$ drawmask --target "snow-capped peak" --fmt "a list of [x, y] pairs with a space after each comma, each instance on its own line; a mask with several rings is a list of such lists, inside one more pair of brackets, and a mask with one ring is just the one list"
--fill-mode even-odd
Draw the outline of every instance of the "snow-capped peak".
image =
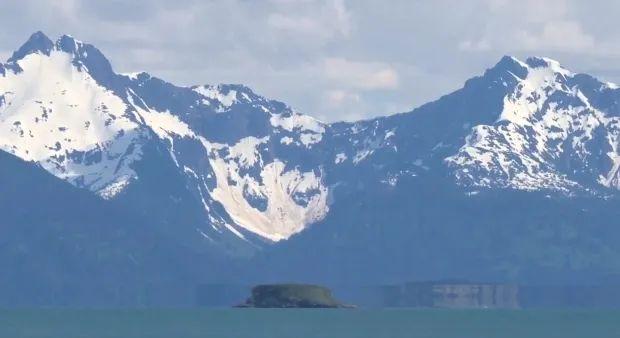
[[14, 63], [33, 53], [40, 53], [48, 56], [53, 50], [65, 52], [71, 54], [77, 54], [87, 46], [93, 48], [92, 46], [85, 44], [69, 35], [62, 35], [54, 42], [46, 35], [43, 32], [39, 31], [32, 34], [24, 44], [16, 51], [13, 54], [7, 61], [7, 63]]
[[[617, 104], [603, 106], [607, 101], [599, 99], [602, 91], [613, 87], [590, 77], [586, 80], [563, 67], [556, 61], [548, 58], [532, 57], [523, 62], [513, 58], [500, 60], [503, 67], [510, 62], [521, 70], [520, 74], [507, 70], [513, 78], [503, 97], [503, 108], [498, 113], [496, 123], [491, 125], [480, 125], [473, 127], [464, 145], [457, 154], [448, 158], [447, 163], [456, 169], [455, 173], [459, 181], [467, 186], [508, 187], [526, 190], [550, 189], [571, 192], [598, 184], [607, 187], [620, 188], [618, 184], [618, 166], [619, 161], [618, 144], [620, 140], [620, 122]], [[608, 149], [602, 155], [600, 149]]]
[[[37, 32], [14, 55], [10, 61], [12, 66], [0, 78], [0, 148], [26, 160], [35, 161], [55, 175], [76, 185], [88, 188], [105, 197], [111, 197], [136, 176], [131, 167], [131, 162], [140, 157], [140, 150], [135, 141], [143, 136], [134, 117], [129, 113], [127, 103], [100, 83], [93, 74], [102, 75], [101, 62], [93, 67], [96, 72], [90, 73], [81, 59], [78, 63], [75, 52], [80, 51], [79, 56], [86, 58], [91, 47], [64, 35], [50, 48], [51, 41], [43, 33]], [[96, 59], [104, 57], [95, 55]]]
[[539, 70], [537, 71], [545, 70], [549, 73], [559, 74], [565, 76], [570, 76], [574, 74], [566, 69], [556, 60], [546, 57], [529, 57], [524, 61], [521, 60], [513, 56], [503, 56], [496, 65], [488, 70], [487, 74], [491, 73], [492, 74], [507, 72], [519, 78], [524, 78], [529, 72]]

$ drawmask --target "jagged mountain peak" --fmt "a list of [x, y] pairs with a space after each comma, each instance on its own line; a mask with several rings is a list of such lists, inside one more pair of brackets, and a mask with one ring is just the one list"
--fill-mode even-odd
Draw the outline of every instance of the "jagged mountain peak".
[[17, 61], [29, 54], [39, 52], [43, 54], [48, 55], [54, 47], [54, 43], [41, 31], [37, 31], [31, 35], [28, 39], [19, 49], [15, 51], [12, 55], [7, 61], [7, 63], [12, 63]]
[[546, 57], [533, 56], [527, 58], [525, 62], [530, 68], [550, 68], [557, 72], [561, 72], [564, 73], [569, 71], [564, 68], [560, 63], [560, 62], [554, 59]]
[[76, 54], [80, 53], [82, 49], [88, 46], [95, 48], [90, 45], [86, 44], [70, 35], [64, 34], [59, 37], [55, 43], [55, 47], [59, 50], [69, 53]]
[[76, 39], [69, 35], [61, 35], [54, 43], [46, 34], [41, 31], [37, 31], [30, 36], [19, 49], [15, 51], [7, 61], [7, 63], [14, 63], [33, 53], [40, 53], [49, 56], [53, 50], [61, 51], [69, 53], [77, 53], [80, 48], [83, 48], [84, 43]]
[[518, 65], [525, 68], [532, 68], [549, 67], [560, 68], [562, 67], [559, 61], [548, 57], [542, 56], [532, 56], [526, 57], [524, 61], [514, 56], [505, 55], [498, 62], [495, 67], [501, 66], [512, 65]]
[[39, 31], [32, 34], [28, 40], [7, 60], [7, 64], [14, 67], [8, 67], [16, 71], [20, 70], [19, 62], [31, 54], [37, 53], [48, 56], [55, 51], [70, 54], [72, 63], [81, 70], [89, 72], [99, 82], [110, 89], [113, 89], [114, 76], [110, 62], [108, 60], [99, 49], [90, 44], [82, 42], [70, 35], [62, 35], [54, 42], [46, 35], [43, 32]]
[[[453, 167], [458, 181], [467, 186], [473, 187], [496, 188], [500, 187], [521, 190], [544, 190], [561, 191], [566, 194], [573, 194], [579, 191], [593, 193], [609, 188], [618, 189], [618, 168], [620, 164], [618, 150], [620, 121], [617, 117], [619, 112], [618, 97], [613, 91], [614, 85], [604, 83], [591, 76], [574, 73], [562, 66], [558, 61], [544, 57], [530, 57], [524, 62], [512, 57], [504, 57], [496, 66], [485, 73], [483, 85], [493, 81], [503, 86], [503, 90], [494, 92], [501, 105], [495, 113], [497, 118], [494, 122], [474, 126], [465, 140], [465, 144], [457, 154], [446, 159], [448, 165]], [[476, 96], [491, 92], [484, 86], [479, 86]]]
[[494, 78], [505, 75], [507, 73], [513, 75], [519, 79], [524, 79], [532, 72], [545, 70], [552, 74], [558, 74], [566, 77], [574, 75], [571, 71], [562, 66], [559, 61], [546, 57], [540, 57], [536, 56], [528, 57], [523, 61], [513, 56], [503, 56], [496, 64], [485, 72], [485, 77], [489, 77]]
[[0, 75], [0, 148], [27, 160], [37, 162], [48, 171], [80, 187], [88, 188], [105, 196], [111, 196], [135, 175], [129, 165], [128, 156], [139, 157], [138, 147], [128, 142], [140, 137], [135, 117], [127, 113], [128, 107], [124, 97], [118, 95], [111, 89], [119, 87], [114, 84], [116, 77], [107, 59], [95, 48], [64, 34], [54, 43], [41, 32], [36, 32], [14, 55], [8, 67], [9, 71]]
[[518, 66], [523, 68], [527, 68], [527, 64], [517, 58], [513, 56], [508, 55], [504, 55], [492, 68], [503, 69], [508, 69], [512, 67]]
[[508, 65], [512, 64], [517, 65], [524, 68], [544, 68], [548, 67], [556, 69], [564, 69], [560, 62], [552, 58], [544, 56], [530, 56], [526, 57], [524, 61], [514, 56], [504, 55], [500, 60], [495, 67], [503, 65]]

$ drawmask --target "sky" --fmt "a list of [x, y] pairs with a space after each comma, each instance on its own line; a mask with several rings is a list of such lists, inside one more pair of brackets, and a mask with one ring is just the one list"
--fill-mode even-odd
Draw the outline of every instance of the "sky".
[[41, 30], [53, 39], [63, 34], [69, 34], [102, 50], [117, 72], [144, 71], [178, 85], [237, 83], [248, 85], [261, 95], [285, 102], [297, 110], [325, 121], [356, 120], [406, 111], [460, 88], [465, 81], [491, 67], [504, 55], [512, 55], [522, 59], [531, 56], [546, 56], [558, 60], [571, 71], [589, 73], [606, 81], [620, 82], [620, 30], [617, 26], [620, 1], [610, 0], [467, 0], [390, 0], [220, 0], [2, 0], [0, 15], [0, 59], [5, 60], [35, 31]]

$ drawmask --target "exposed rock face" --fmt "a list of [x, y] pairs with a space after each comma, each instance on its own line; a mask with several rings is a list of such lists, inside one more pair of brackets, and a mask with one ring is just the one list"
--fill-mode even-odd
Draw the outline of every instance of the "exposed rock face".
[[499, 309], [515, 309], [520, 307], [518, 295], [519, 295], [519, 289], [518, 285], [483, 283], [453, 282], [417, 282], [396, 286], [387, 287], [384, 294], [386, 298], [386, 306], [400, 306], [466, 309], [494, 308]]

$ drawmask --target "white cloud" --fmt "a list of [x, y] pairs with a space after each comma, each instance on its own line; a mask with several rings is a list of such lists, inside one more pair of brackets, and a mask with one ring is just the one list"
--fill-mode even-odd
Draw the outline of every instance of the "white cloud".
[[73, 17], [76, 12], [76, 11], [78, 4], [78, 0], [64, 0], [60, 1], [53, 1], [49, 2], [55, 10], [58, 10], [65, 18], [69, 18]]
[[0, 50], [0, 63], [1, 63], [7, 60], [12, 54], [12, 51]]
[[361, 101], [361, 96], [357, 93], [353, 93], [345, 90], [338, 89], [334, 90], [331, 90], [326, 93], [326, 97], [328, 102], [331, 107], [339, 107], [345, 104], [357, 103]]
[[347, 37], [350, 33], [351, 28], [350, 15], [344, 3], [344, 0], [334, 0], [332, 4], [333, 4], [334, 11], [336, 16], [336, 22], [338, 23], [337, 27], [338, 27], [341, 34]]
[[365, 90], [388, 89], [393, 89], [398, 87], [399, 82], [397, 72], [390, 66], [384, 63], [376, 62], [360, 62], [352, 61], [342, 58], [328, 58], [324, 60], [323, 69], [325, 76], [330, 80], [352, 88], [356, 88]]
[[488, 19], [482, 21], [479, 25], [482, 29], [477, 31], [474, 38], [464, 39], [458, 46], [460, 50], [470, 52], [488, 52], [496, 50], [506, 54], [512, 51], [531, 51], [536, 53], [554, 51], [585, 52], [597, 45], [595, 39], [574, 16], [575, 12], [571, 11], [573, 0], [548, 0], [544, 1], [534, 0], [511, 1], [507, 0], [485, 0], [487, 13], [481, 15], [488, 15]]
[[594, 38], [585, 32], [579, 23], [571, 21], [557, 21], [553, 22], [545, 23], [541, 31], [532, 33], [532, 32], [525, 30], [518, 31], [515, 35], [517, 41], [520, 47], [525, 50], [556, 50], [565, 51], [584, 50], [592, 48], [596, 45]]
[[289, 31], [299, 32], [305, 34], [314, 34], [319, 33], [322, 35], [324, 34], [323, 30], [324, 28], [321, 23], [311, 18], [305, 17], [298, 17], [288, 16], [284, 14], [280, 13], [274, 13], [269, 16], [268, 21], [269, 25], [274, 28]]
[[359, 120], [365, 118], [370, 107], [362, 94], [351, 90], [341, 89], [332, 89], [324, 92], [322, 98], [318, 115], [321, 120], [328, 121], [340, 120], [353, 121]]
[[350, 33], [351, 29], [350, 16], [346, 7], [342, 0], [311, 1], [306, 0], [279, 0], [271, 2], [277, 4], [268, 17], [267, 22], [271, 28], [291, 34], [299, 34], [305, 36], [309, 36], [325, 40], [340, 38], [346, 38]]
[[492, 45], [489, 41], [485, 39], [481, 39], [481, 40], [474, 41], [470, 40], [465, 40], [460, 43], [459, 44], [459, 49], [465, 51], [474, 51], [479, 52], [484, 51], [488, 51], [492, 49]]
[[488, 8], [493, 14], [498, 15], [504, 18], [508, 18], [513, 17], [514, 21], [506, 21], [505, 23], [515, 24], [522, 23], [526, 24], [541, 23], [564, 18], [568, 15], [570, 4], [570, 0], [521, 0], [517, 1], [511, 0], [485, 0]]

